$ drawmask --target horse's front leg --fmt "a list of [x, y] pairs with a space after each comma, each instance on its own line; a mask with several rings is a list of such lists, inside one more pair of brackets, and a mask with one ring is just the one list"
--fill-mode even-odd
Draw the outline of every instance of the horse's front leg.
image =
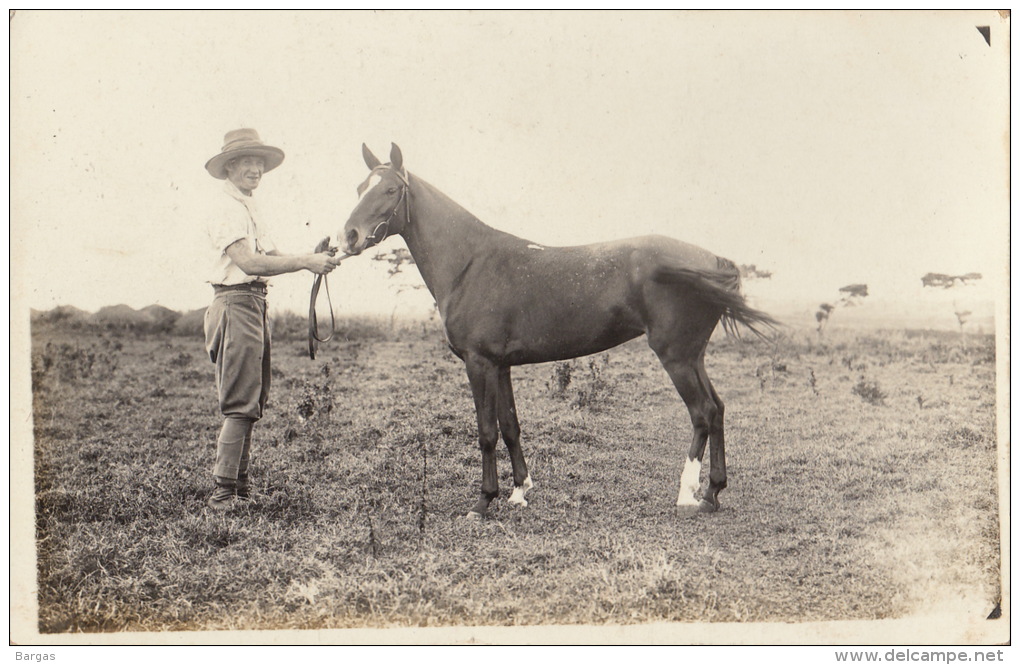
[[472, 354], [465, 357], [466, 368], [475, 404], [478, 427], [479, 441], [482, 457], [482, 481], [480, 495], [476, 503], [467, 516], [479, 518], [487, 514], [489, 504], [498, 494], [498, 482], [495, 451], [499, 435], [497, 420], [499, 369], [494, 363], [482, 357]]
[[520, 429], [513, 392], [510, 367], [500, 367], [499, 372], [498, 400], [497, 413], [499, 429], [510, 456], [512, 466], [514, 489], [508, 501], [509, 504], [524, 507], [528, 505], [525, 495], [534, 485], [530, 477], [521, 446], [520, 441]]

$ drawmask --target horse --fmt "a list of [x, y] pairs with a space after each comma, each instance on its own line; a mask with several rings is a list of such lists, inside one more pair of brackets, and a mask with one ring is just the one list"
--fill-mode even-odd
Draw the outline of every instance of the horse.
[[[346, 253], [354, 256], [394, 235], [401, 235], [439, 309], [449, 349], [464, 362], [475, 406], [482, 465], [481, 495], [466, 516], [483, 518], [499, 492], [495, 451], [500, 434], [509, 453], [514, 478], [509, 504], [525, 508], [533, 484], [522, 450], [511, 376], [512, 366], [565, 360], [601, 352], [644, 334], [689, 411], [694, 435], [681, 474], [676, 510], [684, 516], [719, 510], [719, 492], [727, 486], [724, 440], [724, 405], [706, 373], [704, 359], [709, 340], [720, 320], [727, 334], [738, 336], [737, 321], [764, 339], [778, 324], [770, 315], [749, 306], [740, 292], [740, 274], [734, 263], [693, 245], [662, 236], [646, 236], [582, 246], [548, 247], [490, 227], [431, 185], [405, 170], [399, 146], [391, 144], [390, 162], [383, 164], [363, 143], [362, 154], [370, 174], [357, 188], [359, 199], [337, 238]], [[710, 448], [709, 484], [698, 499], [706, 442]]]

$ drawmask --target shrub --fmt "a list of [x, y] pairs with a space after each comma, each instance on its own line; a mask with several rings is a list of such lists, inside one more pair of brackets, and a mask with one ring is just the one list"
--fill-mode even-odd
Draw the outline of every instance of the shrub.
[[817, 331], [820, 337], [826, 325], [829, 321], [833, 312], [839, 307], [851, 307], [860, 304], [864, 298], [868, 296], [868, 288], [866, 284], [853, 284], [839, 288], [839, 292], [843, 295], [834, 303], [821, 303], [815, 314], [817, 325]]
[[588, 372], [578, 384], [576, 396], [572, 403], [575, 408], [582, 408], [597, 410], [603, 405], [610, 400], [616, 389], [616, 384], [606, 376], [606, 371], [609, 365], [609, 354], [602, 354], [601, 356], [588, 358]]
[[550, 381], [546, 383], [547, 389], [555, 399], [565, 399], [567, 390], [571, 383], [573, 368], [572, 362], [562, 361], [554, 364], [553, 369], [553, 374]]
[[[399, 327], [384, 316], [357, 315], [353, 316], [335, 317], [333, 341], [358, 341], [362, 340], [379, 341], [392, 341], [395, 336], [411, 333], [418, 334], [417, 328], [405, 326]], [[308, 333], [308, 319], [306, 314], [297, 314], [291, 311], [285, 310], [272, 315], [272, 333], [275, 340], [306, 340]], [[323, 337], [329, 333], [329, 315], [318, 314], [319, 335]]]
[[194, 337], [204, 337], [204, 319], [206, 308], [202, 308], [187, 312], [181, 315], [174, 321], [170, 332], [175, 335], [179, 336]]
[[552, 377], [546, 383], [547, 390], [554, 399], [565, 400], [570, 399], [571, 406], [576, 409], [598, 410], [616, 391], [616, 382], [608, 377], [606, 371], [609, 365], [609, 353], [587, 358], [587, 372], [582, 372], [582, 361], [578, 359], [554, 363]]
[[140, 310], [139, 313], [142, 317], [138, 325], [138, 331], [143, 332], [159, 334], [167, 334], [173, 331], [176, 321], [181, 317], [180, 313], [165, 307], [158, 305], [151, 305]]
[[101, 330], [138, 330], [146, 320], [146, 316], [127, 305], [122, 304], [102, 308], [92, 316], [92, 323]]
[[288, 396], [294, 401], [283, 408], [292, 410], [299, 418], [301, 422], [306, 422], [314, 418], [318, 420], [328, 420], [334, 407], [334, 400], [327, 375], [321, 382], [313, 382], [300, 379], [294, 381], [290, 396]]
[[391, 323], [386, 317], [362, 315], [364, 316], [348, 316], [337, 320], [336, 327], [336, 338], [343, 341], [389, 341], [393, 338], [394, 334], [399, 335], [402, 331], [396, 325], [395, 321]]
[[857, 395], [870, 404], [875, 405], [885, 405], [886, 394], [880, 388], [877, 382], [867, 380], [862, 376], [852, 390], [853, 393]]
[[117, 366], [117, 357], [111, 354], [62, 343], [57, 344], [51, 342], [46, 344], [41, 353], [32, 356], [32, 390], [39, 391], [45, 378], [52, 377], [61, 382], [74, 382], [91, 377], [105, 378], [113, 374]]
[[[271, 327], [273, 339], [282, 340], [298, 340], [303, 339], [307, 336], [308, 330], [308, 323], [307, 318], [288, 310], [275, 312], [270, 308]], [[324, 320], [320, 317], [320, 327], [324, 324], [328, 325], [328, 316]]]
[[34, 325], [47, 324], [71, 330], [78, 330], [86, 327], [91, 314], [75, 307], [66, 305], [57, 307], [48, 311], [39, 311], [33, 310], [31, 313], [31, 323]]

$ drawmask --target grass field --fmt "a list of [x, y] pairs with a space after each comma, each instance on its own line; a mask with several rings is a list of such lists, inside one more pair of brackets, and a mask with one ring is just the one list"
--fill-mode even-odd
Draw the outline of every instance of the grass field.
[[311, 362], [300, 339], [278, 339], [274, 347], [274, 386], [268, 415], [257, 425], [252, 474], [258, 500], [223, 517], [205, 509], [218, 426], [212, 368], [198, 338], [69, 333], [38, 325], [32, 333], [39, 628], [42, 633], [142, 630], [321, 628], [471, 625], [632, 624], [656, 621], [790, 622], [903, 617], [928, 604], [972, 599], [991, 612], [999, 596], [994, 343], [990, 337], [903, 332], [791, 334], [776, 345], [718, 339], [709, 348], [708, 371], [726, 404], [729, 483], [719, 513], [682, 519], [672, 510], [691, 429], [686, 411], [644, 340], [570, 363], [514, 368], [515, 385], [526, 456], [536, 485], [524, 510], [507, 506], [511, 472], [504, 448], [500, 449], [501, 496], [482, 522], [461, 518], [476, 497], [481, 474], [470, 395], [462, 366], [432, 328], [325, 345]]

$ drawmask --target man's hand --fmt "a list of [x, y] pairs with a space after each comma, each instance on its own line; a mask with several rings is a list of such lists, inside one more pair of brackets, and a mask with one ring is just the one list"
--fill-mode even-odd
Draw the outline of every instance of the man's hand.
[[334, 258], [331, 253], [327, 251], [309, 255], [307, 259], [306, 269], [316, 274], [327, 274], [336, 268], [340, 261]]

